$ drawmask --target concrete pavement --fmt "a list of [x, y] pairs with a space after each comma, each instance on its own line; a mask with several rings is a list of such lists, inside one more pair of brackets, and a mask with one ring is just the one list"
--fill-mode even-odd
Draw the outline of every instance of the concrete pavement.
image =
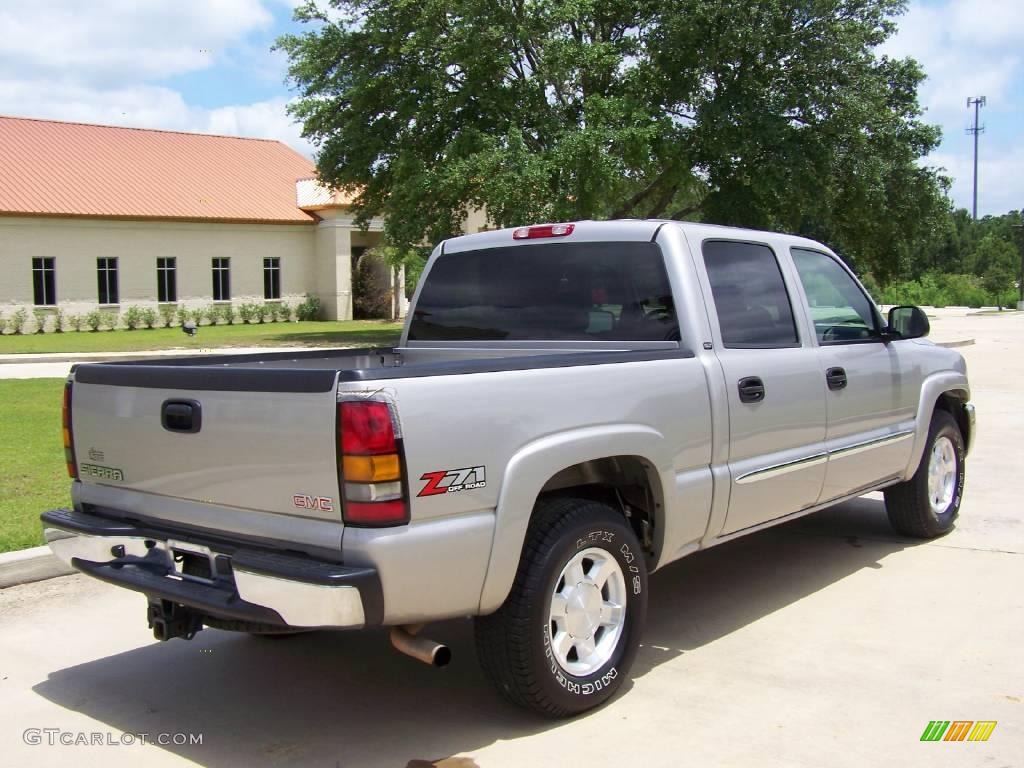
[[[1024, 530], [1020, 507], [1024, 315], [943, 318], [942, 322], [968, 324], [978, 343], [960, 350], [968, 360], [979, 423], [960, 520], [953, 534], [928, 544], [903, 539], [890, 532], [880, 500], [869, 497], [692, 556], [652, 576], [647, 635], [627, 687], [608, 707], [569, 722], [547, 722], [504, 703], [489, 687], [476, 665], [469, 622], [444, 622], [429, 631], [453, 648], [454, 663], [443, 671], [429, 668], [391, 651], [384, 632], [315, 633], [273, 642], [206, 629], [192, 642], [155, 643], [144, 625], [144, 598], [74, 575], [0, 591], [0, 754], [9, 765], [199, 765], [216, 768], [246, 765], [511, 767], [559, 765], [612, 766], [1020, 766], [1024, 752]], [[95, 733], [116, 741], [125, 733], [202, 733], [203, 745], [55, 746], [26, 744], [22, 733], [29, 728]], [[997, 720], [987, 743], [919, 742], [929, 720]]]
[[90, 353], [55, 353], [12, 355], [0, 356], [0, 379], [9, 378], [66, 378], [72, 365], [76, 363], [103, 362], [118, 360], [156, 360], [173, 357], [195, 357], [228, 354], [244, 354], [285, 352], [293, 350], [306, 350], [310, 347], [243, 347], [196, 349], [181, 349], [128, 352]]

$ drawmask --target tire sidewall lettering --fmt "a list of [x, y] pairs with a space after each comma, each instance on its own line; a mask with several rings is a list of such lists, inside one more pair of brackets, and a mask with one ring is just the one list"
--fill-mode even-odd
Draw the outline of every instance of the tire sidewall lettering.
[[[569, 557], [578, 552], [593, 546], [604, 550], [618, 561], [626, 576], [628, 587], [627, 616], [633, 601], [641, 596], [643, 591], [643, 580], [641, 576], [642, 559], [630, 544], [622, 539], [618, 532], [600, 528], [596, 528], [577, 538], [568, 553]], [[586, 697], [608, 692], [619, 677], [618, 665], [621, 654], [621, 645], [609, 662], [610, 666], [598, 670], [588, 678], [574, 678], [566, 673], [557, 662], [552, 648], [549, 630], [545, 622], [541, 629], [543, 649], [543, 654], [551, 673], [551, 679], [566, 692], [575, 696]]]

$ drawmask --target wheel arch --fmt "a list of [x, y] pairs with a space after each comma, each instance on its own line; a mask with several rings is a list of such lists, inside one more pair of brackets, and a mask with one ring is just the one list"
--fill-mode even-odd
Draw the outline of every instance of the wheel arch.
[[[491, 554], [481, 593], [479, 613], [487, 614], [499, 608], [510, 591], [521, 556], [527, 532], [537, 501], [543, 494], [574, 493], [607, 501], [629, 519], [641, 540], [645, 520], [650, 529], [649, 564], [655, 562], [654, 554], [659, 550], [664, 529], [665, 491], [672, 473], [671, 462], [667, 460], [664, 435], [645, 425], [605, 425], [551, 435], [529, 443], [517, 452], [508, 463], [497, 503]], [[644, 508], [637, 496], [641, 493], [647, 493], [652, 508]]]
[[966, 376], [958, 372], [942, 372], [926, 378], [922, 386], [915, 423], [915, 438], [909, 463], [903, 475], [903, 480], [908, 480], [914, 475], [925, 450], [932, 418], [936, 409], [948, 411], [956, 420], [960, 427], [967, 449], [971, 440], [971, 429], [970, 420], [965, 407], [971, 396]]

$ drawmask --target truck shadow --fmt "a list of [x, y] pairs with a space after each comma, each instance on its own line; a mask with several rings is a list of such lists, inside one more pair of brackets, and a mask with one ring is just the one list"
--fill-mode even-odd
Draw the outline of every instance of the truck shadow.
[[[433, 624], [430, 635], [451, 645], [454, 663], [443, 671], [432, 669], [390, 650], [384, 630], [355, 633], [312, 633], [281, 640], [268, 640], [205, 629], [193, 642], [152, 643], [129, 651], [53, 672], [33, 690], [50, 701], [126, 733], [202, 733], [202, 745], [164, 746], [174, 754], [210, 768], [294, 764], [333, 766], [430, 766], [448, 756], [559, 727], [505, 703], [490, 687], [475, 662], [471, 623], [463, 620]], [[881, 559], [912, 544], [889, 531], [881, 501], [862, 498], [825, 512], [699, 553], [652, 576], [647, 632], [631, 677], [639, 678], [679, 655], [707, 644], [865, 568], [882, 568]], [[441, 765], [476, 765], [445, 761]]]

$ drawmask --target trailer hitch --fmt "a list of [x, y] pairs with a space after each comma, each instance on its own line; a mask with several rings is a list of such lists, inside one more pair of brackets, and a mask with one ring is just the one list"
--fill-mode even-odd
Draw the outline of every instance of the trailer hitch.
[[154, 637], [162, 642], [178, 637], [190, 640], [203, 628], [202, 618], [200, 614], [191, 609], [167, 600], [150, 600], [147, 610], [147, 617], [148, 625], [153, 631]]

